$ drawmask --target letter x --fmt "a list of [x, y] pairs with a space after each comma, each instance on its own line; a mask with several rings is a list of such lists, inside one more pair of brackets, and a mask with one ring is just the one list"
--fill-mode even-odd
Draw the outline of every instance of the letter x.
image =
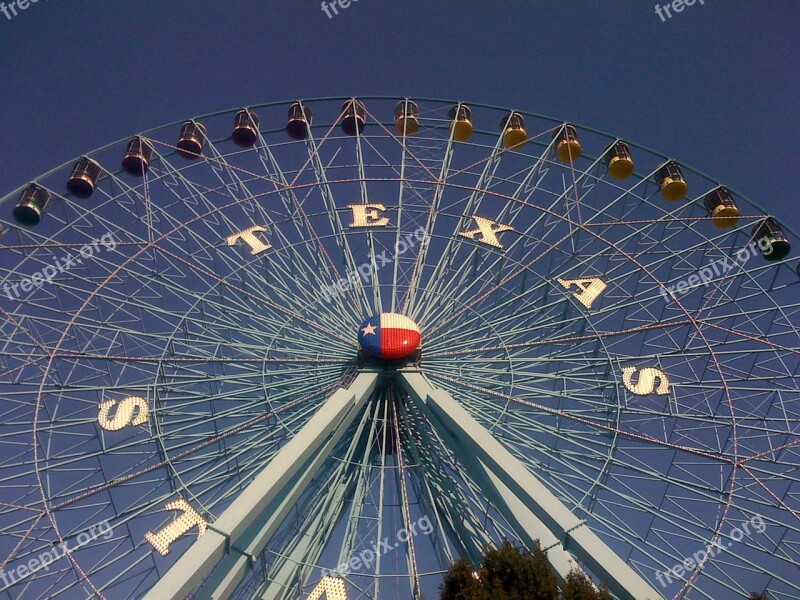
[[460, 232], [459, 235], [475, 240], [479, 234], [481, 237], [479, 241], [484, 244], [503, 249], [503, 247], [497, 236], [500, 232], [515, 230], [509, 225], [498, 223], [489, 219], [477, 216], [472, 217], [477, 225], [477, 229]]

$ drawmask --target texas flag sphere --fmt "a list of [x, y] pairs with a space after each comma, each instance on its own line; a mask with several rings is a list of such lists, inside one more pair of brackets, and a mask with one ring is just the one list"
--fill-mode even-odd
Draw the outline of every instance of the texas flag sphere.
[[415, 322], [406, 316], [395, 313], [382, 313], [373, 316], [364, 321], [359, 328], [358, 340], [363, 351], [370, 356], [382, 359], [397, 360], [409, 357], [419, 348], [421, 339], [420, 329]]

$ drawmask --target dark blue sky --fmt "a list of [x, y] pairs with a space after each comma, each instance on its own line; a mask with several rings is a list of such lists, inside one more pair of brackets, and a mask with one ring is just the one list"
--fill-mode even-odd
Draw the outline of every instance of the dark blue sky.
[[180, 0], [153, 2], [39, 0], [10, 21], [0, 14], [0, 80], [4, 86], [0, 104], [0, 181], [4, 194], [54, 166], [101, 145], [160, 124], [211, 111], [267, 101], [341, 94], [378, 94], [457, 98], [538, 112], [604, 130], [667, 153], [737, 189], [798, 229], [796, 146], [800, 130], [796, 105], [800, 85], [797, 32], [800, 21], [800, 3], [794, 1], [746, 2], [718, 0], [699, 2], [663, 23], [654, 10], [655, 2], [527, 2], [455, 2], [359, 0], [330, 20], [315, 0], [280, 2]]

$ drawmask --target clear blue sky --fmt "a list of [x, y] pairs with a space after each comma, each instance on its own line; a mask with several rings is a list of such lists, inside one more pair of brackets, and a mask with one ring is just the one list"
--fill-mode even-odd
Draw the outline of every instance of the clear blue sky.
[[358, 0], [329, 20], [316, 0], [280, 2], [181, 0], [143, 2], [40, 0], [9, 20], [0, 13], [0, 157], [0, 183], [4, 194], [51, 167], [101, 145], [160, 124], [211, 111], [265, 101], [338, 94], [416, 95], [478, 101], [543, 113], [607, 131], [665, 152], [739, 190], [798, 229], [796, 145], [800, 136], [797, 103], [800, 80], [797, 28], [800, 23], [800, 3], [792, 0], [760, 2], [705, 0], [662, 22], [651, 1], [457, 2]]

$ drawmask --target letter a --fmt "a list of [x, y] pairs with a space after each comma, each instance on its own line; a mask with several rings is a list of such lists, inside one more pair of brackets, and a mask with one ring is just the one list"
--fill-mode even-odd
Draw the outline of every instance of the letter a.
[[602, 293], [608, 285], [599, 278], [567, 279], [556, 278], [556, 281], [568, 290], [573, 285], [579, 286], [580, 291], [572, 293], [574, 297], [587, 308], [591, 308], [593, 303]]
[[324, 597], [328, 600], [346, 600], [347, 598], [345, 585], [343, 579], [330, 576], [324, 576], [316, 588], [312, 591], [307, 600], [320, 600]]

